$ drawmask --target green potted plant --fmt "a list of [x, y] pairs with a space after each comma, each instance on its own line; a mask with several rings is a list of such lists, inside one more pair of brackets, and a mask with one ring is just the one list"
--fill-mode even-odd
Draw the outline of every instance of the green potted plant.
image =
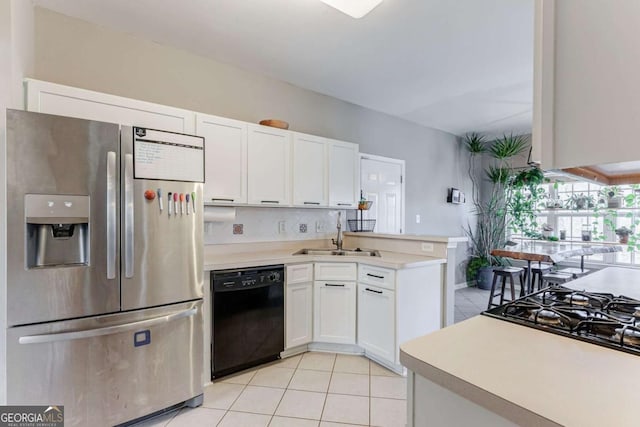
[[[473, 132], [464, 137], [463, 143], [469, 154], [468, 173], [472, 183], [471, 200], [476, 221], [474, 225], [468, 224], [464, 230], [470, 241], [470, 256], [467, 265], [467, 280], [476, 282], [477, 286], [482, 289], [490, 289], [493, 273], [493, 267], [504, 264], [503, 260], [490, 254], [492, 250], [504, 247], [506, 240], [506, 233], [508, 222], [508, 212], [513, 180], [517, 173], [513, 165], [515, 157], [523, 153], [528, 147], [527, 142], [523, 136], [506, 135], [490, 143], [486, 141], [485, 137]], [[477, 174], [477, 164], [484, 154], [491, 158], [491, 164], [483, 170], [483, 178], [491, 183], [490, 190], [485, 194], [480, 195], [480, 183]], [[522, 182], [528, 182], [523, 175]]]
[[624, 244], [628, 244], [629, 238], [629, 237], [633, 232], [633, 231], [625, 226], [615, 229], [615, 233], [618, 237], [619, 239], [619, 243]]
[[566, 200], [566, 209], [579, 210], [594, 208], [596, 204], [595, 198], [591, 195], [586, 195], [583, 193], [578, 194], [574, 194]]

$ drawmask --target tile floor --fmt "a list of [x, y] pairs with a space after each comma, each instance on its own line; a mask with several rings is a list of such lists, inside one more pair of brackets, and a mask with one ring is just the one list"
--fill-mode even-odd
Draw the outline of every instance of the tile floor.
[[466, 287], [455, 291], [455, 303], [454, 322], [457, 323], [479, 314], [487, 309], [490, 291], [479, 289], [475, 287]]
[[308, 427], [375, 426], [387, 427], [406, 426], [406, 379], [361, 356], [354, 356], [329, 353], [310, 352], [291, 357], [232, 377], [228, 377], [205, 388], [203, 406], [193, 409], [187, 408], [136, 424], [136, 427], [229, 427]]

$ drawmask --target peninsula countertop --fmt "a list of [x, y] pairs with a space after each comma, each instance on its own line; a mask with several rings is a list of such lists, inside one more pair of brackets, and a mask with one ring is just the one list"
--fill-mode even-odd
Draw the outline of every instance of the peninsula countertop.
[[226, 254], [208, 253], [205, 248], [204, 261], [204, 270], [206, 271], [269, 265], [276, 264], [290, 264], [310, 262], [353, 262], [395, 269], [417, 268], [430, 265], [446, 263], [446, 259], [440, 258], [385, 251], [380, 251], [380, 257], [316, 255], [293, 255], [294, 250], [288, 249], [234, 253]]
[[[401, 346], [400, 359], [402, 364], [416, 373], [506, 418], [523, 425], [566, 426], [635, 426], [639, 424], [636, 407], [640, 393], [638, 386], [640, 375], [640, 357], [624, 352], [484, 316], [478, 316], [406, 343]], [[610, 292], [636, 298], [640, 297], [640, 270], [609, 268], [566, 284], [574, 289]]]

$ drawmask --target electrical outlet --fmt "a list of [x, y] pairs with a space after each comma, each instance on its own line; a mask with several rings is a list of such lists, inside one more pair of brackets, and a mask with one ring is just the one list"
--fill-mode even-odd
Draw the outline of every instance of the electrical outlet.
[[299, 232], [302, 233], [307, 233], [307, 224], [299, 224]]
[[281, 235], [282, 234], [286, 232], [286, 222], [284, 221], [279, 221], [278, 224], [278, 231]]
[[243, 234], [243, 224], [233, 224], [233, 234], [235, 235], [239, 235]]
[[432, 252], [434, 251], [434, 247], [433, 243], [422, 243], [421, 248], [422, 246], [422, 251], [427, 252]]
[[415, 220], [416, 224], [419, 224], [421, 222], [421, 218], [420, 214], [416, 214]]
[[315, 225], [316, 233], [321, 233], [325, 231], [324, 228], [324, 223], [321, 221], [316, 221]]

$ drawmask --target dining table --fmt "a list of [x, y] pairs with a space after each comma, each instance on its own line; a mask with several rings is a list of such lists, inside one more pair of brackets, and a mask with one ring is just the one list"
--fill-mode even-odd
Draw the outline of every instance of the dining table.
[[504, 248], [496, 248], [491, 251], [491, 255], [498, 257], [527, 261], [527, 289], [532, 289], [532, 285], [531, 262], [547, 262], [555, 264], [572, 257], [581, 256], [580, 270], [584, 272], [584, 257], [596, 254], [619, 252], [623, 250], [622, 246], [617, 242], [597, 242], [569, 240], [551, 241], [547, 240], [529, 239], [522, 238], [517, 242], [508, 241]]

